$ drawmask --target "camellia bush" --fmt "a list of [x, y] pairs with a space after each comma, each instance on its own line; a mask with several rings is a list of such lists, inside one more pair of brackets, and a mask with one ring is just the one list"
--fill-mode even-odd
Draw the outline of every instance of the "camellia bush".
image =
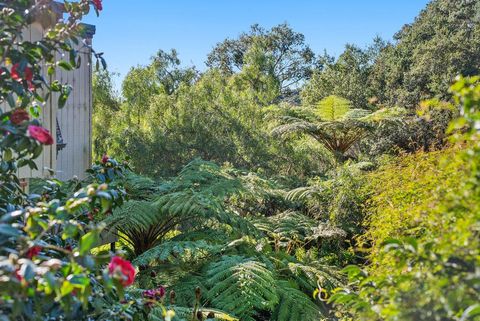
[[[95, 216], [106, 215], [123, 203], [126, 194], [121, 185], [113, 181], [124, 173], [125, 167], [107, 156], [96, 163], [89, 172], [88, 184], [79, 185], [77, 191], [68, 194], [53, 180], [42, 188], [41, 194], [27, 194], [22, 190], [18, 176], [19, 170], [24, 167], [36, 168], [35, 159], [41, 155], [44, 146], [55, 143], [50, 133], [37, 118], [54, 92], [58, 93], [58, 104], [60, 108], [64, 105], [71, 90], [70, 85], [56, 81], [48, 81], [44, 75], [54, 75], [56, 67], [71, 70], [79, 66], [76, 48], [80, 47], [81, 19], [93, 9], [97, 14], [103, 9], [101, 0], [65, 1], [62, 5], [64, 12], [63, 19], [54, 22], [40, 41], [30, 42], [22, 39], [22, 32], [38, 17], [55, 17], [52, 8], [60, 5], [47, 0], [17, 0], [1, 2], [0, 7], [0, 231], [0, 320], [51, 320], [64, 319], [89, 320], [104, 319], [113, 320], [134, 319], [147, 314], [154, 304], [161, 306], [161, 298], [138, 295], [136, 300], [124, 290], [134, 283], [136, 271], [133, 265], [118, 254], [92, 249], [100, 244], [103, 225], [95, 223]], [[174, 315], [164, 309], [163, 319], [168, 320]], [[67, 60], [56, 60], [60, 51]], [[101, 54], [94, 55], [104, 64]]]

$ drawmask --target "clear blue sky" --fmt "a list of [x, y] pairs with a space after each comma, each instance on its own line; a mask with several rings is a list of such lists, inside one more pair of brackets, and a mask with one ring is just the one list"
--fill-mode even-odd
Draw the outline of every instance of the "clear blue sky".
[[99, 18], [91, 14], [84, 22], [96, 25], [97, 31], [94, 40], [94, 49], [104, 52], [110, 70], [120, 73], [120, 80], [131, 67], [140, 64], [147, 64], [150, 58], [159, 49], [167, 50], [176, 48], [184, 65], [194, 65], [201, 70], [205, 68], [204, 63], [206, 56], [215, 44], [229, 37], [234, 37], [243, 31], [247, 31], [250, 25], [257, 23], [267, 28], [287, 21], [293, 29], [304, 34], [307, 42], [316, 53], [320, 53], [324, 50], [333, 55], [339, 55], [346, 43], [353, 43], [364, 47], [377, 35], [390, 40], [403, 24], [412, 22], [417, 14], [426, 6], [429, 0], [197, 0], [103, 0], [104, 8]]

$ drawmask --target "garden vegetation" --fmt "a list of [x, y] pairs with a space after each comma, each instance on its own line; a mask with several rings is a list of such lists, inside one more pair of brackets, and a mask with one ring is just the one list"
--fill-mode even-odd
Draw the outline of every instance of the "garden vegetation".
[[[29, 0], [9, 2], [2, 7], [0, 99], [8, 106], [0, 111], [0, 314], [1, 320], [165, 320], [318, 321], [322, 320], [449, 321], [480, 320], [480, 134], [480, 1], [432, 0], [411, 24], [405, 25], [390, 42], [377, 38], [365, 49], [349, 43], [338, 57], [313, 53], [303, 35], [284, 23], [267, 30], [258, 25], [232, 39], [220, 41], [206, 57], [206, 70], [182, 64], [177, 50], [160, 50], [144, 65], [132, 67], [117, 93], [114, 86], [115, 74], [98, 67], [93, 80], [93, 147], [96, 160], [83, 181], [32, 180], [30, 195], [21, 190], [16, 172], [23, 166], [33, 167], [44, 146], [54, 142], [37, 118], [39, 109], [49, 92], [58, 92], [59, 107], [68, 99], [70, 85], [42, 79], [42, 67], [72, 69], [78, 64], [74, 47], [80, 31], [78, 21], [91, 10], [101, 13], [101, 0], [66, 3], [67, 20], [58, 22], [40, 43], [30, 43], [20, 39], [17, 32], [28, 25], [31, 14], [47, 14], [50, 8]], [[66, 50], [70, 59], [58, 61], [53, 51]], [[115, 237], [114, 247], [100, 244], [103, 236]], [[100, 65], [107, 65], [100, 54], [94, 54]]]

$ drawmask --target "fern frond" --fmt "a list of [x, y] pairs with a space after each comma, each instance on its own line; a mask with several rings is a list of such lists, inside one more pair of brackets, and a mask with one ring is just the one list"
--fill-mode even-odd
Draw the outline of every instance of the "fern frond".
[[220, 261], [213, 263], [208, 266], [207, 275], [208, 297], [212, 305], [226, 311], [230, 312], [244, 320], [249, 320], [258, 311], [272, 311], [279, 300], [275, 285], [274, 271], [267, 269], [265, 265], [253, 259], [239, 256], [224, 256]]
[[[311, 262], [306, 264], [295, 262], [288, 263], [288, 267], [293, 277], [297, 280], [300, 278], [307, 282], [310, 286], [312, 287], [306, 290], [312, 290], [316, 288], [318, 283], [325, 288], [332, 289], [344, 285], [344, 278], [342, 274], [337, 267], [332, 266], [323, 264], [319, 262]], [[304, 284], [304, 282], [300, 282]]]
[[295, 287], [293, 287], [291, 283], [287, 281], [279, 281], [277, 284], [280, 297], [280, 301], [275, 310], [271, 318], [276, 321], [318, 321], [322, 317], [322, 313], [320, 309], [310, 298], [311, 297]]
[[149, 265], [153, 261], [165, 261], [173, 257], [179, 257], [187, 254], [193, 258], [200, 256], [203, 256], [214, 253], [219, 253], [223, 247], [222, 245], [212, 245], [203, 240], [199, 241], [166, 241], [157, 246], [154, 247], [143, 253], [132, 262], [138, 265]]
[[113, 231], [123, 231], [136, 230], [140, 231], [156, 223], [158, 219], [158, 213], [149, 201], [140, 201], [132, 200], [125, 203], [120, 207], [115, 209], [111, 215], [107, 216], [103, 222], [106, 224], [108, 230]]
[[358, 120], [368, 116], [371, 114], [371, 111], [363, 109], [362, 109], [357, 108], [349, 110], [347, 113], [345, 113], [342, 118], [344, 120]]
[[[246, 191], [248, 185], [244, 184], [240, 178], [212, 163], [199, 160], [195, 160], [190, 163], [181, 171], [179, 175], [169, 182], [165, 183], [161, 188], [161, 194], [156, 200], [155, 205], [161, 212], [165, 212], [174, 217], [182, 217], [187, 219], [191, 224], [197, 220], [204, 224], [209, 222], [209, 220], [229, 225], [247, 234], [251, 233], [255, 230], [251, 224], [238, 215], [229, 211], [225, 208], [225, 202], [228, 197], [234, 195], [238, 195]], [[243, 181], [250, 181], [244, 178]]]
[[194, 306], [195, 300], [195, 290], [198, 286], [200, 288], [202, 293], [207, 293], [207, 289], [205, 283], [205, 278], [203, 274], [197, 273], [190, 273], [182, 278], [178, 279], [170, 288], [175, 291], [175, 304], [181, 306]]
[[317, 109], [317, 113], [323, 121], [337, 121], [342, 119], [351, 109], [351, 102], [348, 100], [337, 96], [331, 95], [321, 100], [318, 104]]
[[347, 237], [347, 233], [342, 229], [328, 224], [322, 223], [319, 224], [319, 225], [313, 228], [313, 233], [307, 237], [306, 236], [306, 240], [328, 239], [344, 239]]
[[157, 183], [153, 180], [147, 177], [140, 175], [138, 175], [130, 171], [128, 171], [123, 178], [123, 183], [126, 191], [130, 198], [136, 200], [147, 200], [152, 199], [159, 189]]
[[292, 190], [287, 193], [286, 198], [287, 200], [294, 201], [306, 201], [313, 198], [319, 198], [323, 195], [325, 188], [321, 185], [314, 185], [312, 186], [300, 187]]
[[[206, 308], [201, 308], [200, 311], [203, 316], [202, 320], [219, 321], [239, 321], [239, 319], [235, 318], [224, 312], [219, 310]], [[165, 307], [167, 311], [168, 310], [172, 310], [175, 312], [175, 316], [172, 321], [189, 321], [192, 319], [192, 315], [193, 309], [186, 307], [174, 305], [170, 305]], [[159, 308], [153, 308], [150, 312], [148, 317], [150, 321], [164, 321], [163, 314], [163, 309]], [[214, 318], [206, 319], [210, 315], [214, 315]]]
[[312, 135], [315, 135], [319, 130], [318, 126], [314, 123], [299, 119], [289, 118], [282, 118], [286, 123], [279, 126], [275, 128], [271, 133], [275, 136], [282, 136], [293, 133], [300, 133]]

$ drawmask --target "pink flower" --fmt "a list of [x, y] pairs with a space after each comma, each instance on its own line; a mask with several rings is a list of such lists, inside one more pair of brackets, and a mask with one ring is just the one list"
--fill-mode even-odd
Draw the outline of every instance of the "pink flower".
[[147, 290], [143, 292], [143, 296], [148, 299], [155, 300], [160, 300], [164, 297], [166, 292], [164, 287], [162, 286], [161, 286], [156, 289], [153, 289]]
[[52, 145], [54, 142], [52, 137], [50, 133], [47, 129], [44, 128], [39, 126], [29, 125], [28, 128], [28, 132], [31, 137], [35, 139], [41, 143], [45, 145]]
[[92, 2], [95, 8], [99, 11], [101, 11], [103, 8], [102, 4], [102, 0], [92, 0]]
[[18, 125], [25, 121], [29, 120], [29, 116], [28, 112], [23, 109], [17, 109], [11, 114], [10, 119], [13, 124]]
[[109, 158], [109, 156], [105, 154], [102, 156], [101, 162], [104, 164], [106, 164], [108, 162]]
[[31, 259], [36, 256], [41, 252], [42, 248], [39, 246], [32, 246], [27, 252], [27, 254], [26, 254], [29, 259]]
[[121, 284], [125, 287], [133, 284], [135, 277], [135, 269], [131, 263], [127, 260], [125, 260], [118, 256], [114, 256], [111, 260], [108, 267], [110, 275], [116, 277], [120, 278]]

